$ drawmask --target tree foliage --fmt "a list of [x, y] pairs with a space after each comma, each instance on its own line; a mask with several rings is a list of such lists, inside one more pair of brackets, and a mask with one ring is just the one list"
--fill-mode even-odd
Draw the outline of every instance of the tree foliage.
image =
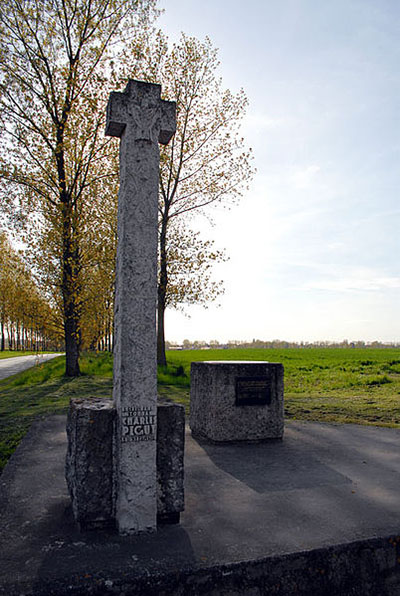
[[[224, 88], [218, 74], [219, 64], [216, 51], [208, 38], [203, 42], [185, 35], [169, 50], [163, 35], [159, 32], [156, 42], [142, 64], [144, 78], [161, 84], [165, 99], [175, 100], [177, 104], [177, 131], [170, 144], [161, 149], [159, 214], [160, 218], [158, 309], [158, 362], [165, 365], [164, 312], [172, 297], [177, 301], [206, 303], [220, 294], [221, 286], [212, 281], [208, 265], [222, 256], [212, 250], [210, 244], [205, 246], [196, 238], [196, 243], [189, 242], [191, 217], [195, 212], [210, 213], [208, 208], [219, 203], [232, 204], [240, 197], [254, 172], [251, 166], [251, 151], [245, 147], [244, 140], [239, 134], [241, 121], [248, 103], [243, 89], [235, 94]], [[176, 276], [177, 253], [184, 267], [185, 275]]]
[[60, 320], [55, 309], [50, 307], [48, 301], [38, 288], [20, 256], [11, 246], [5, 234], [0, 232], [0, 348], [3, 352], [6, 346], [15, 349], [44, 349], [58, 346], [61, 339], [61, 331]]
[[179, 309], [186, 305], [194, 304], [206, 306], [210, 302], [217, 299], [223, 292], [223, 282], [214, 280], [212, 273], [214, 264], [226, 261], [225, 252], [214, 248], [214, 242], [210, 240], [205, 240], [200, 237], [200, 233], [179, 225], [179, 219], [170, 228], [166, 246], [168, 273], [168, 282], [165, 300], [166, 307]]
[[166, 307], [195, 302], [204, 304], [218, 296], [223, 287], [211, 277], [211, 264], [224, 256], [191, 230], [191, 215], [219, 202], [232, 203], [239, 197], [252, 174], [251, 156], [239, 134], [239, 124], [247, 105], [243, 90], [236, 94], [224, 89], [217, 75], [218, 66], [217, 53], [208, 39], [204, 42], [185, 36], [169, 51], [162, 33], [151, 39], [150, 24], [155, 13], [155, 0], [3, 0], [0, 9], [0, 187], [3, 211], [23, 234], [30, 249], [30, 263], [39, 277], [41, 285], [52, 292], [52, 301], [62, 313], [67, 356], [66, 374], [79, 375], [78, 355], [82, 346], [94, 347], [105, 340], [110, 348], [112, 323], [118, 163], [118, 145], [104, 135], [105, 107], [110, 91], [124, 88], [128, 77], [161, 83], [165, 98], [177, 101], [177, 132], [171, 144], [161, 150], [159, 214], [160, 222], [158, 312], [159, 357], [165, 360], [164, 315]]
[[58, 292], [63, 314], [66, 349], [66, 374], [72, 376], [79, 374], [78, 358], [82, 340], [82, 319], [85, 307], [84, 287], [88, 284], [85, 275], [92, 262], [93, 253], [91, 229], [100, 220], [103, 200], [115, 200], [116, 173], [115, 148], [104, 135], [105, 106], [110, 90], [118, 86], [119, 80], [135, 69], [137, 50], [141, 45], [140, 36], [154, 11], [154, 0], [2, 0], [0, 10], [0, 175], [3, 200], [15, 225], [23, 226], [29, 233], [28, 239], [37, 256], [47, 263], [46, 277]]

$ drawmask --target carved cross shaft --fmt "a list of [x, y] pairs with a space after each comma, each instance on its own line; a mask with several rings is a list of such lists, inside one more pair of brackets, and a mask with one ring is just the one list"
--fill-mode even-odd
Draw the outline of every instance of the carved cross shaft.
[[129, 534], [155, 531], [157, 520], [156, 443], [157, 389], [156, 328], [158, 216], [159, 142], [166, 144], [175, 132], [175, 103], [160, 100], [161, 86], [130, 80], [123, 93], [111, 92], [107, 110], [106, 135], [120, 137], [120, 187], [118, 201], [118, 236], [116, 276], [113, 395], [117, 412], [116, 435], [116, 518], [120, 533]]
[[127, 127], [126, 134], [132, 135], [133, 140], [145, 140], [155, 143], [168, 144], [176, 129], [176, 103], [160, 99], [161, 89], [160, 85], [131, 80], [130, 79], [123, 93], [111, 92], [107, 110], [107, 116], [106, 135], [110, 136], [121, 137]]

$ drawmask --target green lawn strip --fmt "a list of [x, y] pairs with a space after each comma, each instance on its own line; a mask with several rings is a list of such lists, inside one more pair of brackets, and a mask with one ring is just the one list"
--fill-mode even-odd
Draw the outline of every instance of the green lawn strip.
[[16, 351], [6, 350], [4, 351], [0, 351], [0, 359], [12, 358], [21, 356], [34, 355], [48, 354], [53, 352], [49, 352], [25, 351]]
[[[2, 469], [31, 424], [36, 418], [58, 413], [66, 413], [71, 397], [87, 397], [92, 396], [111, 397], [112, 391], [112, 375], [104, 376], [84, 374], [80, 377], [71, 379], [64, 377], [65, 357], [61, 356], [50, 361], [38, 364], [33, 367], [0, 382], [0, 470]], [[93, 364], [92, 357], [85, 355], [82, 359], [82, 369], [84, 373], [88, 370], [93, 370]], [[102, 353], [98, 359], [98, 368], [103, 374], [107, 374]], [[110, 355], [106, 360], [110, 361]]]
[[400, 401], [399, 396], [381, 395], [376, 394], [360, 395], [343, 395], [339, 394], [308, 396], [296, 394], [285, 394], [285, 418], [288, 419], [324, 422], [349, 423], [400, 428]]
[[[189, 410], [190, 378], [190, 365], [192, 361], [207, 360], [265, 360], [284, 363], [285, 369], [285, 414], [288, 419], [343, 423], [353, 423], [400, 428], [400, 349], [312, 349], [267, 350], [259, 349], [205, 350], [171, 351], [167, 353], [168, 367], [159, 367], [158, 380], [158, 391], [160, 396], [184, 405], [187, 414]], [[107, 353], [87, 353], [81, 357], [81, 377], [74, 379], [64, 378], [65, 357], [58, 357], [48, 362], [41, 363], [0, 383], [0, 469], [4, 466], [7, 460], [35, 418], [55, 413], [65, 413], [71, 397], [112, 397], [112, 356]]]
[[159, 397], [169, 400], [182, 405], [185, 407], [185, 411], [187, 415], [189, 414], [190, 392], [189, 388], [167, 385], [158, 385], [158, 393]]

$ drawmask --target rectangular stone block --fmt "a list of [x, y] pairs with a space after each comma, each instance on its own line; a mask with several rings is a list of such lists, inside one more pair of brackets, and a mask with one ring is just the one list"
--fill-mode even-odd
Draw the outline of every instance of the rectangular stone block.
[[256, 361], [210, 361], [206, 362], [192, 362], [191, 369], [190, 426], [193, 436], [214, 442], [259, 441], [282, 438], [284, 429], [284, 418], [283, 399], [284, 389], [283, 378], [284, 370], [282, 364]]
[[[115, 425], [116, 409], [112, 400], [97, 398], [71, 399], [67, 420], [68, 447], [66, 461], [66, 479], [71, 498], [74, 517], [82, 530], [110, 527], [115, 526], [115, 504], [116, 500], [115, 481]], [[160, 403], [157, 407], [157, 517], [158, 523], [179, 523], [180, 512], [184, 510], [184, 455], [185, 415], [183, 406], [172, 403]]]
[[86, 529], [106, 527], [114, 525], [113, 457], [113, 444], [115, 409], [111, 400], [98, 398], [71, 399], [67, 420], [68, 447], [66, 461], [66, 479], [71, 498], [74, 516], [81, 529]]
[[185, 415], [183, 406], [172, 403], [159, 403], [157, 410], [157, 517], [158, 523], [179, 523], [180, 514], [184, 509], [184, 451], [185, 429]]

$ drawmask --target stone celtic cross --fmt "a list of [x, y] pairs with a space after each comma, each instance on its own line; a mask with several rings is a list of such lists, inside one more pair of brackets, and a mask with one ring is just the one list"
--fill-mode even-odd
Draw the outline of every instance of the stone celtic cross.
[[157, 262], [158, 228], [159, 143], [167, 144], [176, 130], [176, 104], [160, 99], [161, 86], [130, 79], [124, 92], [111, 92], [107, 108], [106, 135], [120, 137], [120, 187], [118, 201], [118, 231], [114, 336], [114, 380], [113, 395], [117, 411], [116, 446], [116, 519], [120, 533], [128, 534], [155, 531], [157, 522], [156, 477], [157, 381], [156, 336]]

